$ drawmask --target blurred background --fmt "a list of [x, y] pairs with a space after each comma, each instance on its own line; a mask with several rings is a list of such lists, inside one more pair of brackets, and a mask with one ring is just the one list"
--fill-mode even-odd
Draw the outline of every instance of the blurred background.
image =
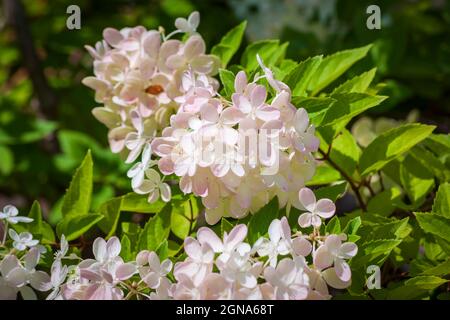
[[[450, 108], [450, 2], [445, 0], [352, 1], [348, 0], [144, 0], [0, 0], [0, 96], [0, 208], [9, 203], [28, 209], [34, 199], [38, 199], [51, 224], [59, 221], [58, 206], [75, 168], [79, 165], [89, 147], [93, 152], [95, 171], [94, 208], [104, 200], [130, 191], [127, 168], [118, 157], [110, 152], [107, 143], [107, 129], [91, 116], [91, 109], [96, 106], [92, 90], [81, 85], [81, 79], [92, 73], [91, 59], [84, 48], [85, 43], [92, 45], [102, 38], [102, 30], [106, 27], [122, 28], [128, 26], [142, 25], [148, 28], [156, 28], [161, 25], [167, 30], [172, 30], [175, 17], [186, 16], [195, 9], [201, 13], [200, 31], [209, 49], [231, 28], [243, 20], [248, 20], [246, 42], [276, 37], [289, 42], [288, 57], [298, 61], [316, 54], [324, 54], [374, 43], [371, 54], [347, 73], [348, 78], [377, 66], [377, 80], [385, 83], [381, 93], [391, 97], [368, 115], [374, 119], [385, 119], [393, 125], [399, 121], [415, 120], [425, 123], [438, 125], [437, 132], [448, 133]], [[366, 28], [367, 5], [377, 4], [381, 9], [381, 30], [370, 30]], [[81, 30], [68, 30], [66, 26], [67, 6], [77, 4], [81, 9]]]

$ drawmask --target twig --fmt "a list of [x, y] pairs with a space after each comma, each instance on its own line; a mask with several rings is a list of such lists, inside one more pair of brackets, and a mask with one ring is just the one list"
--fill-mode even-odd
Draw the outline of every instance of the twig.
[[356, 196], [362, 210], [362, 211], [366, 212], [367, 210], [366, 204], [364, 202], [358, 188], [350, 176], [333, 161], [329, 156], [329, 152], [325, 153], [323, 150], [319, 149], [319, 153], [322, 155], [324, 160], [325, 160], [335, 169], [343, 176], [345, 180], [347, 180]]

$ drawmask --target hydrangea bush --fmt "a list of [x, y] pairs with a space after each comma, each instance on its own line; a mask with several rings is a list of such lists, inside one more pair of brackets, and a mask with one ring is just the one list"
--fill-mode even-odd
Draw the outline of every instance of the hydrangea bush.
[[227, 33], [208, 53], [201, 35], [197, 31], [201, 17], [195, 11], [187, 18], [176, 18], [174, 31], [148, 30], [143, 27], [104, 30], [102, 42], [86, 47], [93, 60], [94, 75], [84, 79], [83, 83], [95, 91], [95, 101], [100, 105], [92, 110], [93, 115], [108, 128], [110, 150], [130, 166], [127, 175], [133, 192], [107, 200], [94, 211], [91, 205], [93, 162], [89, 151], [74, 175], [60, 207], [62, 218], [54, 230], [43, 218], [39, 203], [35, 202], [27, 216], [21, 215], [14, 206], [7, 205], [0, 214], [0, 299], [139, 299], [352, 299], [449, 298], [450, 208], [449, 163], [450, 141], [447, 135], [433, 133], [434, 126], [411, 122], [391, 122], [388, 129], [375, 128], [359, 115], [388, 98], [376, 94], [383, 84], [374, 84], [375, 68], [344, 81], [343, 74], [370, 51], [370, 45], [325, 56], [316, 56], [300, 62], [284, 58], [288, 44], [273, 39], [251, 43], [236, 57], [246, 26], [245, 21]]

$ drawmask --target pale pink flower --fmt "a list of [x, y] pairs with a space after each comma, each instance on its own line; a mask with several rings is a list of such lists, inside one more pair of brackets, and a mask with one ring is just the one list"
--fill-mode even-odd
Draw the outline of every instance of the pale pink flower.
[[327, 219], [333, 216], [336, 209], [334, 204], [331, 200], [327, 199], [321, 199], [317, 202], [313, 191], [308, 188], [302, 188], [299, 192], [299, 199], [301, 204], [308, 212], [304, 213], [299, 216], [298, 222], [301, 227], [305, 228], [311, 226], [318, 227], [322, 224], [321, 218]]

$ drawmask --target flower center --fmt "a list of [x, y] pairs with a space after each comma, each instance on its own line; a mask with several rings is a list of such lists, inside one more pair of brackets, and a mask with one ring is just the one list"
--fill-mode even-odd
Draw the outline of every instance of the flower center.
[[156, 95], [157, 95], [161, 93], [165, 90], [164, 89], [161, 85], [151, 85], [145, 89], [145, 92], [149, 94]]

